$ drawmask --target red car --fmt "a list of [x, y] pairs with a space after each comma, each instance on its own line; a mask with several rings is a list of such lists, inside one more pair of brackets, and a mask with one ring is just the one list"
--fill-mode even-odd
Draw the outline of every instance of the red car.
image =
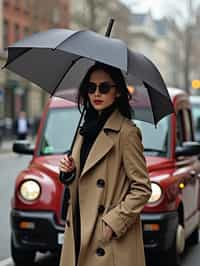
[[[184, 92], [177, 89], [169, 89], [176, 113], [162, 119], [156, 129], [153, 125], [140, 121], [134, 121], [142, 129], [144, 149], [149, 173], [152, 184], [152, 195], [141, 216], [142, 220], [145, 250], [147, 255], [158, 254], [162, 261], [169, 265], [173, 262], [173, 266], [179, 264], [180, 254], [183, 254], [186, 238], [193, 244], [198, 243], [198, 229], [200, 218], [200, 164], [198, 157], [200, 150], [200, 145], [194, 141], [191, 112], [188, 97]], [[26, 154], [34, 154], [27, 168], [18, 175], [15, 186], [15, 193], [12, 199], [11, 222], [11, 252], [16, 265], [27, 264], [34, 260], [37, 251], [46, 252], [44, 251], [59, 252], [62, 242], [67, 209], [67, 191], [60, 182], [58, 176], [58, 163], [70, 146], [76, 125], [80, 115], [74, 103], [54, 97], [48, 104], [41, 120], [35, 148], [31, 147], [27, 141], [15, 142], [12, 149], [16, 152]], [[143, 108], [135, 111], [144, 112]]]

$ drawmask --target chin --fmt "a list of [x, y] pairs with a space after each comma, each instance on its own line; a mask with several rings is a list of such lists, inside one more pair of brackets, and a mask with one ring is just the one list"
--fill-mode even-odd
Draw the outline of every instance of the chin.
[[99, 106], [94, 105], [93, 108], [98, 111], [101, 111], [107, 107]]

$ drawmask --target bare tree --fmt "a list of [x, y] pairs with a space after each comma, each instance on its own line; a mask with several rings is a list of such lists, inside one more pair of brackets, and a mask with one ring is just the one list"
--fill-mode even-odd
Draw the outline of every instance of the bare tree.
[[[197, 7], [195, 18], [195, 23], [192, 29], [192, 47], [191, 64], [191, 77], [192, 79], [196, 79], [200, 80], [200, 63], [199, 65], [200, 51], [199, 41], [200, 39], [200, 6], [198, 9]], [[195, 92], [199, 94], [200, 93], [199, 90]]]
[[188, 7], [188, 17], [186, 21], [185, 28], [183, 31], [183, 40], [184, 40], [183, 44], [184, 44], [183, 48], [184, 54], [183, 63], [184, 83], [185, 86], [184, 89], [189, 92], [190, 85], [191, 83], [190, 76], [192, 69], [191, 70], [192, 66], [191, 61], [192, 57], [193, 49], [192, 49], [194, 37], [193, 36], [193, 29], [194, 25], [195, 11], [193, 8], [193, 0], [187, 0], [186, 3]]
[[[196, 36], [197, 32], [196, 21], [198, 8], [195, 4], [195, 0], [185, 0], [181, 3], [186, 6], [185, 7], [184, 11], [180, 7], [170, 7], [170, 15], [168, 14], [170, 16], [176, 17], [177, 19], [177, 24], [179, 28], [176, 27], [176, 31], [177, 37], [180, 41], [181, 51], [182, 51], [180, 61], [181, 59], [181, 69], [183, 76], [183, 86], [185, 91], [190, 92], [191, 82], [191, 73], [193, 72], [194, 68], [193, 60], [196, 56], [195, 53], [196, 49], [195, 47], [199, 44], [195, 41], [196, 39], [195, 34]], [[174, 12], [171, 11], [174, 10]]]
[[77, 1], [77, 0], [72, 2], [72, 18], [74, 23], [79, 27], [84, 28], [88, 28], [97, 32], [101, 31], [103, 27], [105, 24], [104, 19], [106, 15], [110, 12], [110, 7], [113, 0], [109, 1], [99, 0], [87, 0]]
[[85, 28], [90, 29], [94, 31], [104, 33], [106, 29], [107, 24], [110, 17], [113, 17], [116, 21], [112, 33], [114, 35], [125, 40], [126, 42], [130, 38], [129, 34], [130, 16], [130, 11], [128, 7], [127, 7], [118, 0], [112, 0], [108, 1], [102, 0], [84, 0], [80, 1], [76, 0], [72, 4], [72, 19], [74, 24], [79, 28]]

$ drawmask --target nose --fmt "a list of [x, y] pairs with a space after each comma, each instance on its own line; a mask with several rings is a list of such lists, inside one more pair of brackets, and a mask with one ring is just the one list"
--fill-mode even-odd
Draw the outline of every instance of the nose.
[[100, 95], [99, 88], [97, 85], [94, 95], [96, 96]]

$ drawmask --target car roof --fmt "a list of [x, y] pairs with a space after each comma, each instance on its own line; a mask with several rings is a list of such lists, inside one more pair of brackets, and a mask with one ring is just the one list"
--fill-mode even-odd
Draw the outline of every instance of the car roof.
[[167, 88], [171, 99], [173, 101], [175, 97], [179, 97], [177, 96], [182, 95], [187, 96], [186, 92], [184, 90], [174, 87], [169, 87]]
[[66, 90], [59, 92], [56, 93], [56, 96], [50, 98], [49, 105], [50, 108], [59, 108], [68, 107], [70, 108], [75, 107], [77, 106], [76, 101], [77, 90], [75, 89], [68, 89], [70, 90]]
[[[51, 98], [50, 99], [49, 104], [49, 108], [67, 108], [77, 107], [76, 99], [77, 95], [77, 90], [75, 89], [68, 89], [70, 90], [65, 90], [56, 94], [57, 95]], [[187, 94], [182, 90], [177, 88], [170, 87], [166, 89], [168, 89], [168, 92], [173, 103], [178, 99], [176, 98], [187, 98]]]
[[198, 95], [193, 95], [191, 96], [190, 97], [190, 102], [193, 104], [200, 104], [200, 96]]

